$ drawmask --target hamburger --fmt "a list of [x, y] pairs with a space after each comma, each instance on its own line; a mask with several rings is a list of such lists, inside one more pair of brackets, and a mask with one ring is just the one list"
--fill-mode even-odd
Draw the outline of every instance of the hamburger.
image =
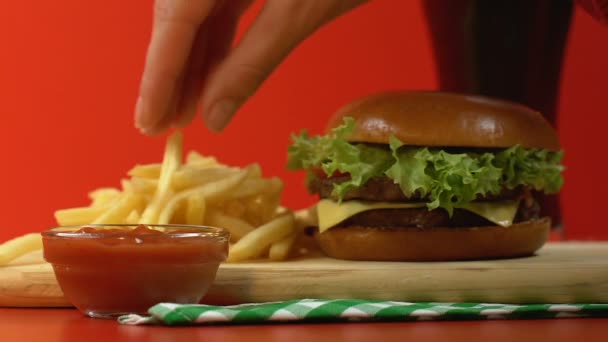
[[329, 257], [352, 260], [391, 261], [439, 261], [507, 258], [531, 255], [547, 241], [551, 226], [550, 217], [541, 217], [538, 195], [558, 193], [563, 183], [562, 153], [556, 132], [540, 113], [518, 104], [484, 97], [440, 92], [397, 91], [381, 93], [355, 100], [339, 110], [330, 118], [324, 135], [310, 136], [305, 130], [294, 136], [288, 150], [288, 169], [307, 171], [306, 183], [310, 192], [321, 197], [316, 206], [319, 227], [314, 233], [315, 239], [322, 251]]

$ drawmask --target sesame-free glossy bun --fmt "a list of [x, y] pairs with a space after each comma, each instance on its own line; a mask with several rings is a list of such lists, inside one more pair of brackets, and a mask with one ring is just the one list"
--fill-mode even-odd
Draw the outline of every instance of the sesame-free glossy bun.
[[550, 218], [542, 218], [514, 224], [508, 227], [495, 226], [487, 227], [445, 227], [423, 228], [410, 227], [402, 228], [386, 228], [354, 226], [350, 227], [334, 227], [322, 233], [315, 232], [315, 239], [318, 245], [325, 255], [333, 258], [351, 260], [382, 261], [441, 261], [474, 260], [508, 258], [529, 256], [543, 246], [549, 236], [550, 228]]
[[485, 97], [428, 91], [395, 91], [376, 94], [353, 101], [337, 111], [328, 122], [327, 131], [342, 124], [344, 117], [353, 117], [357, 126], [348, 141], [386, 144], [392, 134], [407, 145], [427, 146], [505, 148], [517, 145], [527, 148], [542, 148], [552, 150], [560, 150], [557, 133], [540, 113], [522, 105]]

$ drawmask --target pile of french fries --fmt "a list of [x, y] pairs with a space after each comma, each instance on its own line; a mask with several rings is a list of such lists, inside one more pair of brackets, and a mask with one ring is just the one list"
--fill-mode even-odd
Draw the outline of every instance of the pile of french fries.
[[100, 188], [88, 193], [91, 200], [90, 206], [57, 210], [54, 216], [60, 226], [95, 224], [182, 224], [215, 226], [227, 229], [232, 234], [228, 262], [265, 258], [282, 261], [287, 258], [296, 238], [297, 231], [292, 211], [281, 207], [282, 180], [275, 178], [263, 178], [260, 165], [254, 164], [241, 168], [220, 164], [214, 157], [204, 156], [194, 151], [189, 152], [182, 162], [182, 134], [176, 131], [168, 138], [161, 164], [137, 165], [128, 172], [128, 178], [122, 180], [121, 188]]
[[[100, 188], [89, 192], [90, 206], [57, 210], [54, 215], [59, 226], [98, 224], [181, 224], [214, 226], [229, 229], [231, 237], [228, 262], [237, 262], [257, 259], [284, 260], [292, 256], [303, 256], [316, 249], [311, 238], [304, 233], [304, 228], [318, 225], [315, 206], [294, 212], [281, 206], [282, 181], [276, 177], [264, 179], [259, 165], [255, 164], [242, 168], [228, 166], [220, 163], [213, 156], [204, 156], [194, 151], [189, 152], [182, 162], [182, 135], [177, 131], [168, 138], [162, 163], [156, 164], [137, 165], [128, 172], [128, 178], [122, 180], [120, 188]], [[0, 244], [0, 265], [4, 265], [25, 254], [42, 249], [40, 233], [29, 233]]]

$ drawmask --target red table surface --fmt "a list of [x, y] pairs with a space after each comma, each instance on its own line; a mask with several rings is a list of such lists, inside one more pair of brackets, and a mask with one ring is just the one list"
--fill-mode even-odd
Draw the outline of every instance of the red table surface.
[[461, 341], [493, 341], [498, 340], [521, 341], [607, 341], [608, 331], [608, 318], [599, 318], [538, 320], [508, 320], [474, 321], [377, 323], [305, 324], [274, 324], [260, 325], [185, 327], [135, 326], [123, 326], [112, 320], [103, 320], [87, 318], [74, 309], [24, 309], [0, 308], [0, 341], [81, 341], [102, 340], [114, 342], [128, 340], [161, 341], [187, 340], [192, 341], [304, 341], [315, 342], [327, 340], [331, 341], [354, 340], [371, 341], [410, 340], [415, 341], [438, 340], [454, 342]]

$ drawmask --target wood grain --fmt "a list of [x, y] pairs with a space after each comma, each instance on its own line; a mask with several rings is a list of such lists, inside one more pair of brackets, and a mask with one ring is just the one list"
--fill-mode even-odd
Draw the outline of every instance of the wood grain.
[[60, 307], [71, 306], [69, 302], [65, 299], [63, 293], [56, 281], [51, 265], [43, 261], [41, 250], [26, 255], [16, 260], [7, 267], [0, 267], [0, 306], [33, 307]]
[[[561, 243], [547, 245], [534, 257], [504, 260], [424, 263], [382, 262], [358, 262], [319, 258], [312, 258], [282, 262], [253, 262], [223, 265], [218, 272], [217, 279], [203, 302], [215, 304], [229, 304], [283, 300], [299, 298], [353, 298], [408, 301], [476, 302], [523, 303], [608, 303], [608, 243]], [[69, 305], [56, 282], [50, 266], [43, 262], [39, 253], [25, 256], [9, 266], [0, 268], [0, 306], [52, 307]]]

